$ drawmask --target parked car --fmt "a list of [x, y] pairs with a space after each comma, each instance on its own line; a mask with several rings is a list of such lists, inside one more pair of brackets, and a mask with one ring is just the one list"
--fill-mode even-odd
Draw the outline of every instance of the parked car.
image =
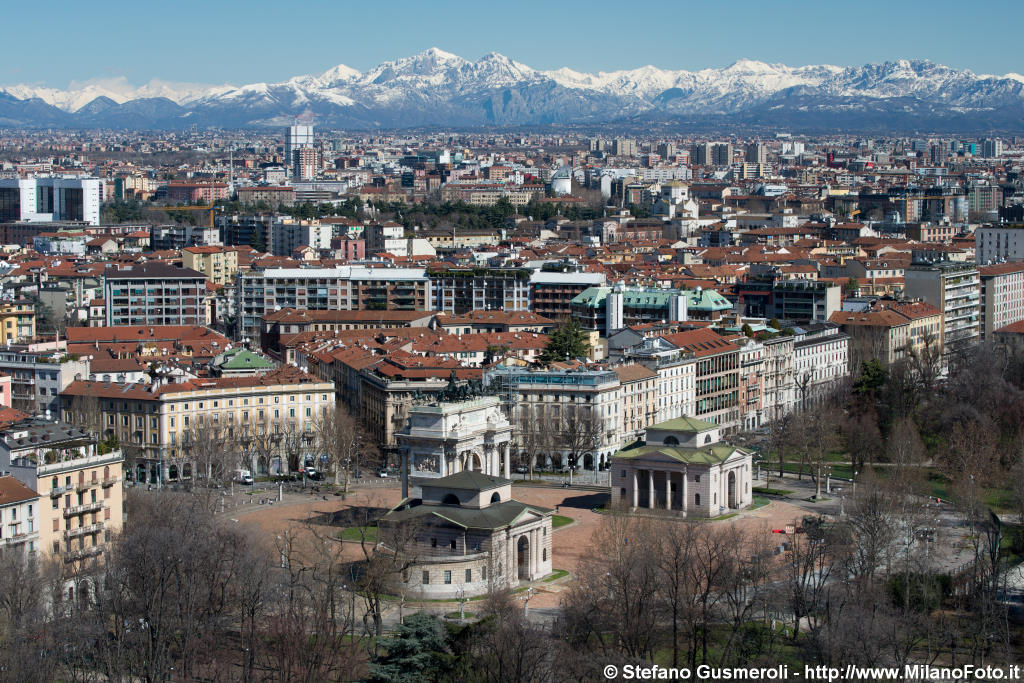
[[530, 471], [529, 470], [528, 466], [524, 465], [520, 465], [515, 468], [515, 472], [518, 473], [522, 474], [526, 474]]
[[387, 469], [382, 469], [377, 472], [378, 477], [383, 478], [388, 478], [390, 475]]
[[306, 469], [306, 476], [310, 479], [314, 481], [320, 481], [324, 479], [323, 473], [313, 469]]

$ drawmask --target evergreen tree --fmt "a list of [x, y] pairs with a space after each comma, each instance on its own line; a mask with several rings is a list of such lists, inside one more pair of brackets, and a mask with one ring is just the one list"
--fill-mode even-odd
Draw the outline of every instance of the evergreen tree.
[[885, 385], [887, 378], [887, 373], [881, 362], [877, 359], [862, 362], [860, 374], [853, 384], [853, 393], [863, 396], [872, 395], [876, 394]]
[[448, 656], [447, 638], [444, 627], [436, 617], [423, 613], [417, 613], [408, 617], [397, 629], [394, 635], [382, 642], [386, 655], [379, 656], [369, 666], [370, 674], [368, 680], [375, 683], [417, 683], [421, 681], [438, 680], [443, 673]]
[[561, 326], [551, 334], [548, 342], [540, 358], [543, 362], [562, 361], [569, 359], [586, 357], [590, 349], [590, 345], [585, 334], [577, 322], [573, 320]]

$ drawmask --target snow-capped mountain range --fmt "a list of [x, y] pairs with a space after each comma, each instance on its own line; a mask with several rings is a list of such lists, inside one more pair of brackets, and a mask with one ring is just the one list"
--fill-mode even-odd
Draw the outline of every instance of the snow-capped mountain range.
[[853, 67], [823, 65], [794, 67], [743, 59], [725, 68], [694, 71], [660, 69], [652, 66], [612, 72], [583, 73], [564, 68], [543, 72], [494, 52], [472, 62], [434, 47], [414, 56], [386, 62], [364, 72], [340, 64], [318, 75], [296, 76], [284, 82], [214, 86], [156, 81], [135, 88], [122, 78], [73, 83], [67, 90], [20, 85], [0, 87], [0, 126], [46, 126], [136, 128], [180, 128], [195, 124], [225, 127], [281, 126], [299, 115], [312, 116], [317, 125], [348, 128], [394, 128], [428, 126], [505, 126], [563, 124], [643, 124], [661, 121], [716, 126], [737, 124], [809, 128], [959, 130], [1000, 128], [1024, 131], [1024, 76], [1012, 72], [1003, 76], [979, 75], [926, 61], [899, 61]]

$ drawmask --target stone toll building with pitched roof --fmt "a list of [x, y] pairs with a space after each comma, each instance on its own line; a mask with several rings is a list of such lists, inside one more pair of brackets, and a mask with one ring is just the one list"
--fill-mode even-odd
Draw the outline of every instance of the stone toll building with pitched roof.
[[538, 580], [552, 573], [552, 510], [512, 500], [512, 480], [467, 470], [449, 476], [420, 480], [421, 497], [404, 499], [378, 521], [378, 552], [400, 553], [405, 568], [394, 589], [405, 595], [428, 599], [467, 597], [485, 594], [490, 590], [512, 588], [520, 583]]
[[613, 505], [635, 509], [645, 508], [681, 512], [684, 516], [713, 517], [751, 505], [752, 455], [720, 440], [720, 425], [689, 417], [681, 417], [656, 424], [647, 428], [645, 437], [619, 451], [611, 459]]

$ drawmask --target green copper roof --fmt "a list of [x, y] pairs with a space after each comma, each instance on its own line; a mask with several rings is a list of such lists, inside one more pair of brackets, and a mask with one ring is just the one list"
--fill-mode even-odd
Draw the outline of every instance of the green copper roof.
[[715, 423], [691, 417], [683, 416], [652, 425], [647, 429], [652, 430], [671, 431], [691, 433], [705, 431], [717, 428]]
[[648, 458], [655, 455], [660, 455], [686, 464], [715, 465], [725, 462], [737, 449], [727, 444], [719, 443], [703, 448], [690, 448], [679, 446], [645, 445], [638, 442], [614, 454], [613, 459], [627, 459]]
[[[623, 292], [623, 306], [631, 308], [667, 308], [672, 294], [685, 294], [687, 298], [687, 308], [691, 310], [708, 311], [728, 310], [732, 308], [731, 302], [714, 289], [691, 290], [626, 288]], [[572, 299], [571, 303], [596, 308], [603, 307], [609, 294], [613, 291], [612, 287], [604, 286], [596, 286], [588, 288]]]
[[262, 356], [247, 349], [235, 349], [224, 352], [223, 360], [218, 367], [229, 370], [236, 369], [273, 369], [275, 364]]

